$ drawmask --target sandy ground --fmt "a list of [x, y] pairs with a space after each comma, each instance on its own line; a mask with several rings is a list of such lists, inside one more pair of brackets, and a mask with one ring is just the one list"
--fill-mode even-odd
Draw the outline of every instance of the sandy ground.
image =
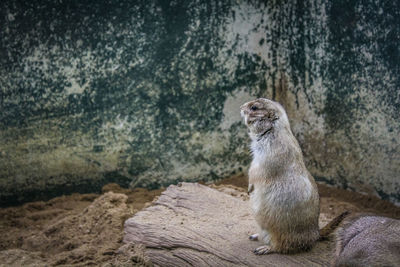
[[[143, 248], [130, 246], [122, 247], [123, 227], [124, 221], [141, 209], [149, 205], [153, 199], [161, 193], [162, 189], [150, 191], [139, 188], [132, 190], [122, 188], [115, 184], [109, 184], [104, 187], [101, 194], [76, 194], [54, 198], [46, 202], [35, 202], [27, 203], [21, 206], [0, 209], [0, 266], [141, 266], [146, 265], [151, 267], [151, 263], [143, 254]], [[323, 185], [319, 185], [321, 200], [321, 213], [328, 214], [330, 218], [335, 216], [346, 210], [369, 212], [400, 219], [400, 209], [389, 202], [373, 197], [360, 194]], [[247, 179], [243, 176], [236, 176], [221, 181], [216, 184], [219, 189], [229, 191], [230, 185], [247, 189]]]

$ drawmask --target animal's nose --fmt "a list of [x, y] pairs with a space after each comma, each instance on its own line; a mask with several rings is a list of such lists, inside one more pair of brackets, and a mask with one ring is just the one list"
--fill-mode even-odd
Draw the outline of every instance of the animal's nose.
[[240, 113], [241, 117], [244, 117], [248, 115], [248, 112], [245, 108], [243, 104], [240, 108]]

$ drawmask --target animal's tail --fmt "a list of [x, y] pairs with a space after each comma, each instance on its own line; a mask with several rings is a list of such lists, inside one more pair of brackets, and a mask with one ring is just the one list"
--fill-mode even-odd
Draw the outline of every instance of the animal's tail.
[[350, 214], [350, 211], [345, 211], [336, 217], [332, 220], [325, 226], [321, 229], [320, 230], [320, 236], [319, 240], [324, 240], [328, 239], [328, 237], [337, 227], [343, 220], [344, 218]]

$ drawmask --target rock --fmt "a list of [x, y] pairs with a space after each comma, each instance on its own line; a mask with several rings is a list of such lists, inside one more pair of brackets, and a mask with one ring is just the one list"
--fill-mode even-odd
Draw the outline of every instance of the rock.
[[249, 235], [257, 231], [257, 226], [251, 214], [248, 201], [240, 197], [242, 192], [233, 193], [231, 187], [228, 193], [221, 192], [215, 189], [198, 184], [188, 183], [183, 183], [178, 186], [171, 186], [149, 207], [139, 212], [125, 222], [123, 242], [127, 244], [140, 244], [146, 246], [146, 254], [155, 265], [166, 266], [266, 266], [314, 266], [329, 265], [331, 260], [333, 245], [331, 241], [318, 242], [310, 252], [291, 255], [274, 254], [262, 256], [255, 256], [252, 251], [262, 243], [248, 240]]

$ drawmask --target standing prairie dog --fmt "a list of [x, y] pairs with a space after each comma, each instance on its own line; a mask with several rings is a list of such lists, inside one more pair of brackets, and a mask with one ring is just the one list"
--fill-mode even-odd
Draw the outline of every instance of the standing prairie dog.
[[252, 240], [260, 239], [267, 244], [257, 248], [253, 252], [258, 255], [273, 253], [293, 253], [310, 249], [319, 238], [318, 220], [319, 216], [319, 197], [316, 183], [305, 166], [301, 149], [291, 130], [287, 115], [283, 107], [279, 103], [263, 98], [245, 103], [241, 108], [241, 114], [249, 131], [251, 141], [251, 150], [253, 158], [249, 171], [249, 187], [250, 201], [255, 218], [262, 231], [249, 237]]

